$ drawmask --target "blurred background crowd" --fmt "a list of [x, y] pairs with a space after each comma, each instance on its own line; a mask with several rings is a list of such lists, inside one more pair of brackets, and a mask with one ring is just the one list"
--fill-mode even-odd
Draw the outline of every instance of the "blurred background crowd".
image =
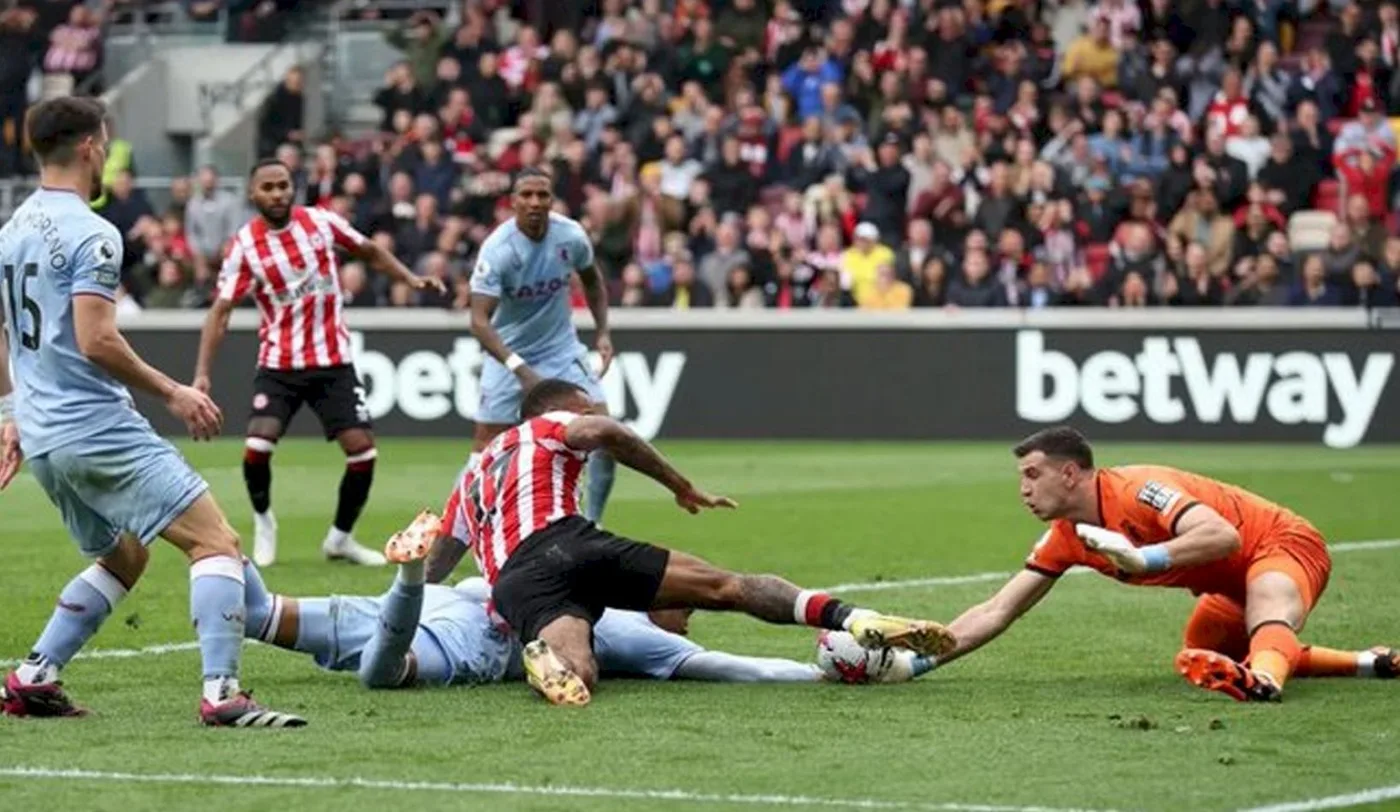
[[[350, 306], [463, 308], [475, 250], [493, 226], [509, 215], [511, 176], [528, 165], [552, 170], [559, 211], [585, 223], [617, 307], [847, 308], [1113, 306], [1394, 306], [1400, 270], [1395, 173], [1400, 107], [1400, 5], [1329, 0], [965, 0], [480, 0], [392, 11], [351, 0], [335, 12], [377, 25], [403, 56], [371, 100], [381, 113], [378, 127], [311, 140], [302, 127], [304, 75], [293, 69], [262, 108], [258, 143], [293, 166], [302, 203], [332, 208], [420, 271], [446, 279], [453, 294], [424, 297], [346, 265], [343, 281]], [[198, 307], [208, 303], [224, 244], [250, 213], [210, 168], [176, 182], [159, 211], [137, 190], [117, 132], [102, 213], [128, 235], [128, 308]], [[0, 11], [0, 176], [30, 172], [16, 128], [33, 81], [75, 92], [101, 92], [103, 27], [114, 17], [144, 14], [141, 3], [23, 0]], [[284, 0], [192, 0], [186, 14], [223, 16], [233, 40], [263, 41], [283, 35]]]

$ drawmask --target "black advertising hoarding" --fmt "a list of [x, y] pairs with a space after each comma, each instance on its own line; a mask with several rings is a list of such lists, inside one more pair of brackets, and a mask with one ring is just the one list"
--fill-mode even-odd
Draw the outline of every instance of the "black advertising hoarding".
[[[1397, 333], [1376, 329], [1106, 329], [1017, 327], [958, 329], [845, 326], [840, 328], [616, 329], [614, 339], [619, 355], [603, 384], [612, 410], [648, 438], [1009, 439], [1058, 421], [1074, 423], [1095, 438], [1119, 440], [1246, 440], [1321, 443], [1334, 447], [1400, 440], [1400, 384], [1396, 384]], [[465, 330], [373, 328], [352, 332], [368, 406], [380, 435], [469, 437], [482, 351]], [[214, 395], [226, 411], [231, 431], [241, 428], [250, 405], [257, 334], [246, 330], [230, 331], [218, 363]], [[137, 351], [164, 370], [186, 374], [193, 369], [198, 330], [126, 330]], [[178, 433], [180, 428], [157, 406], [144, 408], [163, 432]], [[293, 425], [294, 434], [315, 435], [320, 431], [310, 415], [302, 414]]]

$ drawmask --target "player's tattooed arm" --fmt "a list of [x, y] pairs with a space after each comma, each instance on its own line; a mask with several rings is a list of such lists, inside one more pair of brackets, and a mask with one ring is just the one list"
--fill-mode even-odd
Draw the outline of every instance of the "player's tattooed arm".
[[466, 545], [450, 535], [442, 534], [437, 537], [429, 551], [425, 567], [425, 579], [427, 583], [434, 584], [442, 583], [456, 568], [467, 549]]
[[594, 319], [596, 335], [595, 346], [600, 356], [602, 364], [600, 374], [605, 374], [613, 359], [614, 351], [611, 339], [608, 315], [608, 296], [607, 285], [602, 272], [595, 263], [578, 272], [584, 288], [589, 309]]
[[735, 502], [725, 497], [714, 496], [698, 489], [653, 446], [622, 423], [605, 416], [590, 415], [573, 419], [566, 428], [565, 441], [569, 446], [581, 451], [604, 450], [620, 463], [651, 478], [672, 492], [681, 507], [691, 513], [697, 513], [701, 508], [738, 507]]

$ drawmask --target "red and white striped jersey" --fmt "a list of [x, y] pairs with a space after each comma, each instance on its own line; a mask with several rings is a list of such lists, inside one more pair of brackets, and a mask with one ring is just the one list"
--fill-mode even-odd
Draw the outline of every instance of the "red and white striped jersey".
[[351, 252], [368, 241], [338, 214], [321, 209], [293, 206], [287, 226], [275, 230], [261, 217], [256, 217], [237, 232], [227, 252], [220, 275], [219, 298], [236, 303], [251, 294], [261, 314], [259, 367], [275, 370], [319, 369], [352, 363], [351, 339], [343, 315], [342, 293], [334, 247]]
[[444, 509], [443, 526], [452, 536], [467, 543], [485, 580], [493, 585], [502, 566], [525, 539], [557, 521], [579, 514], [579, 482], [589, 453], [569, 446], [564, 438], [567, 427], [578, 415], [567, 412], [552, 412], [526, 422], [499, 435], [463, 475]]

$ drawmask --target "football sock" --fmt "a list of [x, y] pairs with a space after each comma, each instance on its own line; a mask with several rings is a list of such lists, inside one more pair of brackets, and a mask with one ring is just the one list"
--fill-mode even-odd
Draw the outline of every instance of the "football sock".
[[373, 480], [374, 466], [377, 450], [372, 448], [364, 452], [347, 457], [346, 470], [339, 487], [339, 498], [333, 528], [348, 537], [360, 515], [368, 498]]
[[870, 612], [858, 610], [824, 593], [808, 590], [800, 590], [794, 604], [794, 619], [796, 623], [821, 628], [838, 631], [848, 630], [851, 619]]
[[[1339, 677], [1370, 676], [1374, 666], [1375, 654], [1371, 652], [1356, 652], [1339, 650], [1315, 646], [1303, 646], [1294, 674], [1300, 677]], [[1366, 673], [1361, 673], [1362, 659], [1366, 659]]]
[[19, 679], [27, 684], [50, 682], [56, 679], [59, 671], [98, 630], [117, 604], [125, 597], [128, 591], [124, 584], [99, 564], [93, 564], [70, 581], [61, 593], [53, 613], [29, 657], [17, 669]]
[[266, 514], [270, 506], [270, 496], [271, 474], [270, 461], [275, 445], [274, 441], [258, 437], [248, 437], [245, 441], [245, 453], [243, 465], [243, 471], [245, 482], [253, 509], [258, 514]]
[[243, 562], [244, 595], [245, 603], [245, 636], [270, 642], [275, 633], [278, 624], [280, 612], [275, 597], [270, 594], [253, 562], [245, 558]]
[[405, 657], [411, 646], [418, 627], [424, 595], [423, 561], [402, 565], [394, 584], [381, 602], [377, 630], [366, 645], [361, 657], [359, 676], [362, 683], [369, 687], [394, 687], [401, 683], [405, 675], [406, 661]]
[[596, 450], [589, 455], [586, 470], [586, 496], [584, 510], [584, 517], [596, 523], [600, 522], [615, 480], [616, 462], [612, 456], [602, 451]]
[[190, 592], [191, 613], [200, 644], [204, 682], [204, 698], [212, 704], [219, 704], [233, 697], [239, 690], [237, 678], [245, 623], [244, 566], [241, 560], [228, 556], [212, 556], [195, 561], [190, 568], [191, 585]]
[[695, 653], [686, 658], [674, 672], [676, 678], [701, 681], [747, 683], [768, 682], [816, 682], [822, 679], [821, 669], [814, 664], [775, 658], [750, 657], [723, 652], [704, 650]]
[[1250, 640], [1250, 652], [1248, 664], [1253, 671], [1264, 673], [1272, 677], [1277, 686], [1281, 689], [1301, 657], [1302, 648], [1293, 629], [1287, 623], [1280, 621], [1268, 621], [1255, 628]]
[[296, 651], [313, 655], [319, 659], [332, 657], [334, 647], [333, 642], [335, 626], [330, 599], [326, 598], [297, 599], [298, 619], [295, 647]]

